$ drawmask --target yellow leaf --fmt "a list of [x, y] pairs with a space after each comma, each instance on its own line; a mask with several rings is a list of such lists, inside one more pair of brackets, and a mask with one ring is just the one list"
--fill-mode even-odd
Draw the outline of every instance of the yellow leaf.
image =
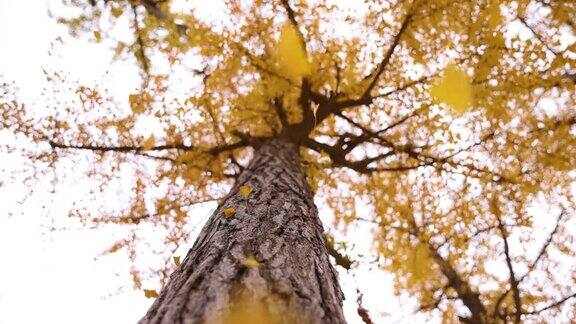
[[424, 281], [430, 273], [429, 268], [429, 258], [428, 247], [423, 243], [418, 243], [410, 252], [407, 266], [409, 271], [411, 274], [411, 278], [410, 282], [414, 284]]
[[197, 181], [200, 178], [201, 174], [201, 170], [195, 167], [188, 167], [185, 171], [183, 175], [183, 178], [188, 181], [193, 182]]
[[111, 9], [111, 14], [116, 18], [120, 17], [121, 16], [123, 12], [122, 8], [113, 6]]
[[232, 207], [228, 207], [224, 208], [224, 213], [226, 217], [232, 217], [235, 213], [235, 209]]
[[174, 263], [177, 267], [179, 267], [181, 263], [180, 258], [180, 256], [175, 256], [173, 257]]
[[242, 194], [244, 198], [248, 198], [252, 191], [252, 189], [251, 187], [247, 185], [244, 185], [239, 188], [240, 193]]
[[229, 303], [224, 309], [221, 324], [268, 324], [291, 323], [307, 323], [308, 321], [304, 320], [291, 310], [283, 307], [283, 301], [272, 294], [262, 291], [257, 291], [257, 293], [262, 294], [264, 298], [258, 298], [247, 293], [238, 293], [231, 296]]
[[443, 75], [431, 88], [430, 92], [434, 99], [434, 102], [438, 104], [443, 103], [449, 106], [457, 113], [464, 113], [472, 103], [472, 89], [470, 80], [466, 73], [458, 68], [456, 65], [450, 64], [445, 68]]
[[150, 137], [144, 142], [142, 146], [143, 150], [149, 150], [153, 148], [154, 148], [155, 144], [155, 139], [154, 135], [150, 135]]
[[276, 57], [279, 69], [280, 69], [281, 73], [291, 78], [298, 78], [309, 75], [311, 71], [311, 65], [307, 57], [303, 44], [297, 31], [290, 22], [286, 22], [281, 30], [279, 41], [276, 48]]
[[159, 296], [157, 292], [154, 290], [144, 289], [144, 293], [145, 297], [150, 298], [157, 298]]
[[259, 266], [259, 264], [255, 257], [253, 256], [249, 256], [243, 260], [242, 263], [245, 266], [249, 268], [254, 268]]
[[133, 113], [140, 113], [144, 112], [145, 108], [151, 103], [152, 99], [152, 97], [147, 93], [143, 93], [141, 94], [130, 94], [129, 97], [129, 102], [131, 109]]
[[94, 31], [93, 33], [95, 38], [97, 42], [100, 42], [101, 40], [101, 32], [99, 31]]

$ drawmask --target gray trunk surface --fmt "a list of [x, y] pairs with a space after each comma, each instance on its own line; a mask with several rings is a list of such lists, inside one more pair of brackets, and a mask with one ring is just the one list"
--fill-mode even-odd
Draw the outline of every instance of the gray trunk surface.
[[[172, 274], [168, 283], [140, 323], [217, 323], [230, 304], [234, 290], [240, 289], [256, 298], [269, 299], [272, 295], [289, 313], [298, 315], [298, 323], [345, 323], [342, 308], [343, 295], [338, 284], [337, 275], [329, 260], [321, 223], [313, 199], [313, 194], [301, 170], [299, 153], [297, 145], [281, 140], [272, 140], [265, 143], [257, 150], [251, 163], [240, 175], [236, 184], [207, 222], [196, 241], [179, 268]], [[244, 184], [253, 189], [247, 200], [238, 190]], [[247, 266], [245, 260], [252, 255], [258, 262], [258, 266]], [[224, 211], [227, 206], [235, 209], [235, 214], [227, 218]], [[286, 316], [284, 322], [294, 322]]]

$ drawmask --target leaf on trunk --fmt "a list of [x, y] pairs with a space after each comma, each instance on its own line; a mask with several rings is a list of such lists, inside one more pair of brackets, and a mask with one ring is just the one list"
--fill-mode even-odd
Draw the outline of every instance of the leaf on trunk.
[[235, 209], [232, 207], [228, 207], [224, 208], [224, 213], [227, 218], [232, 217], [235, 213]]
[[173, 257], [174, 263], [177, 267], [179, 267], [181, 263], [180, 258], [180, 256], [175, 256]]
[[254, 256], [247, 256], [242, 262], [242, 264], [246, 267], [250, 268], [254, 268], [259, 266], [259, 263]]
[[245, 199], [248, 198], [252, 191], [252, 189], [251, 187], [247, 185], [244, 185], [239, 188], [239, 190], [240, 192]]

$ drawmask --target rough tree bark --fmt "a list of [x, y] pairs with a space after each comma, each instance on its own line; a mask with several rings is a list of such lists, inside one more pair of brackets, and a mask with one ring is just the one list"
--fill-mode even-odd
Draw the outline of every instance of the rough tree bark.
[[[283, 308], [300, 317], [299, 323], [345, 323], [342, 308], [343, 295], [338, 284], [337, 275], [329, 260], [322, 227], [313, 199], [313, 194], [301, 170], [298, 146], [287, 141], [276, 139], [265, 142], [257, 150], [249, 166], [243, 171], [234, 187], [210, 218], [179, 268], [172, 274], [168, 283], [140, 323], [215, 323], [231, 301], [232, 291], [240, 287], [257, 298], [268, 298], [272, 295], [283, 304]], [[254, 189], [246, 200], [238, 190], [244, 184]], [[258, 266], [247, 266], [245, 260], [252, 255], [259, 262]], [[226, 218], [224, 210], [227, 206], [235, 209], [235, 215]]]

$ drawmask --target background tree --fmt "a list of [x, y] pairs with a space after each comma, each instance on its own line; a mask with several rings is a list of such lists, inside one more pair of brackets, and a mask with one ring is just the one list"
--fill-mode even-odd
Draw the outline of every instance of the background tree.
[[[141, 68], [142, 88], [122, 102], [106, 93], [106, 84], [94, 87], [72, 84], [56, 71], [45, 71], [54, 84], [55, 109], [48, 116], [36, 117], [9, 94], [15, 92], [6, 84], [2, 99], [3, 124], [13, 132], [27, 137], [37, 147], [16, 148], [35, 162], [33, 178], [52, 176], [57, 184], [65, 166], [90, 158], [94, 192], [87, 200], [98, 199], [120, 181], [134, 180], [129, 201], [123, 210], [94, 209], [79, 202], [72, 214], [90, 225], [111, 223], [129, 226], [131, 234], [111, 247], [109, 253], [124, 248], [136, 259], [138, 245], [147, 237], [137, 234], [151, 224], [165, 228], [164, 248], [159, 249], [167, 264], [156, 272], [165, 283], [173, 269], [170, 261], [175, 248], [187, 238], [188, 211], [194, 204], [222, 199], [197, 243], [147, 316], [154, 321], [157, 308], [170, 315], [167, 299], [181, 307], [172, 290], [210, 250], [201, 244], [219, 238], [205, 234], [215, 233], [236, 220], [251, 229], [267, 222], [241, 222], [257, 215], [275, 216], [276, 210], [259, 213], [254, 208], [267, 201], [274, 207], [274, 192], [288, 192], [282, 184], [296, 183], [294, 206], [304, 206], [312, 197], [300, 179], [304, 173], [317, 199], [327, 201], [341, 230], [358, 221], [373, 224], [374, 249], [378, 256], [377, 265], [395, 275], [396, 289], [418, 298], [420, 310], [450, 322], [545, 322], [575, 317], [574, 187], [576, 148], [574, 101], [576, 73], [575, 4], [568, 1], [368, 1], [350, 9], [323, 1], [225, 1], [221, 12], [210, 21], [179, 1], [67, 1], [63, 2], [73, 10], [59, 18], [76, 37], [89, 37], [115, 49], [118, 59], [137, 62]], [[339, 322], [339, 291], [324, 252], [326, 248], [344, 268], [354, 267], [329, 238], [325, 247], [316, 222], [305, 223], [320, 268], [330, 269], [314, 280], [330, 282], [329, 302], [322, 303], [323, 314], [308, 310], [313, 319]], [[233, 271], [275, 278], [265, 273], [272, 267], [261, 246], [254, 246], [253, 254], [230, 251]], [[263, 182], [251, 179], [260, 165], [274, 176]], [[155, 125], [155, 133], [142, 136], [137, 126], [144, 121]], [[132, 41], [122, 41], [116, 36], [121, 28], [129, 28], [134, 34]], [[141, 289], [142, 271], [135, 266], [132, 270], [135, 286]], [[288, 301], [309, 298], [290, 289]], [[358, 312], [367, 323], [370, 315], [359, 302]], [[56, 90], [70, 88], [75, 95], [62, 97]], [[286, 179], [275, 168], [295, 175]], [[370, 262], [368, 258], [356, 257], [356, 263]], [[155, 297], [158, 292], [146, 289], [147, 296]], [[314, 206], [308, 212], [316, 219]]]

